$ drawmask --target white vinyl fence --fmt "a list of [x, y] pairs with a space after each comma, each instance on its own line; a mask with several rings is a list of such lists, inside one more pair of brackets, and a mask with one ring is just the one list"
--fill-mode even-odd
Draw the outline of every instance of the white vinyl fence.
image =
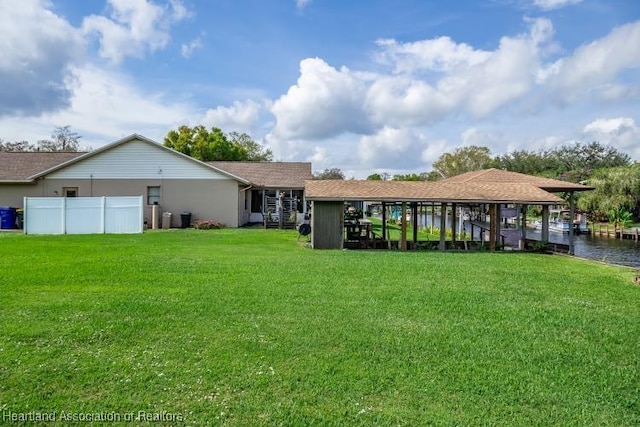
[[93, 234], [112, 233], [116, 234], [131, 233], [143, 233], [143, 199], [141, 195], [133, 197], [79, 197], [75, 198], [55, 197], [24, 197], [24, 234]]

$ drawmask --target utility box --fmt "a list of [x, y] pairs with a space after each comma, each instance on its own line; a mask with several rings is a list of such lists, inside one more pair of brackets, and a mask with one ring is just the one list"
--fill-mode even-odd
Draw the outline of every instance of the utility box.
[[162, 215], [162, 229], [169, 229], [171, 225], [171, 218], [172, 214], [169, 212], [164, 212]]

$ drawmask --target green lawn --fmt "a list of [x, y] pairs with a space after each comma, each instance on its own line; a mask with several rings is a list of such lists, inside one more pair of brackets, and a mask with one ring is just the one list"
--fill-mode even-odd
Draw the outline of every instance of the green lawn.
[[[430, 225], [425, 228], [420, 228], [418, 231], [418, 240], [431, 240], [436, 241], [440, 239], [439, 227], [439, 223], [434, 226], [434, 231], [432, 234]], [[396, 223], [388, 223], [387, 224], [388, 235], [391, 240], [400, 240], [401, 236], [401, 225]], [[380, 217], [370, 217], [366, 218], [372, 222], [372, 229], [377, 237], [383, 237], [382, 226], [382, 221]], [[408, 240], [411, 240], [413, 235], [413, 228], [410, 222], [407, 225], [406, 235]], [[467, 231], [467, 233], [463, 235], [459, 234], [456, 236], [457, 240], [469, 240], [470, 237]], [[447, 229], [447, 239], [451, 240], [451, 231]]]
[[228, 229], [211, 231], [190, 230], [149, 232], [142, 235], [50, 236], [0, 235], [0, 408], [4, 417], [27, 413], [80, 414], [118, 414], [123, 422], [125, 414], [180, 414], [185, 421], [154, 423], [158, 425], [490, 425], [638, 425], [640, 421], [640, 286], [633, 285], [634, 271], [559, 256], [507, 253], [457, 253], [378, 251], [316, 251], [305, 248], [294, 231]]

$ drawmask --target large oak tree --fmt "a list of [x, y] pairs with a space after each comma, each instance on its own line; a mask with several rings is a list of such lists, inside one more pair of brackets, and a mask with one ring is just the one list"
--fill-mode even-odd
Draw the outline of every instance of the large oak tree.
[[273, 156], [271, 150], [265, 148], [250, 138], [249, 134], [233, 132], [227, 135], [219, 128], [213, 127], [209, 130], [201, 125], [193, 127], [182, 126], [175, 130], [170, 130], [164, 140], [164, 146], [168, 147], [202, 161], [271, 161]]

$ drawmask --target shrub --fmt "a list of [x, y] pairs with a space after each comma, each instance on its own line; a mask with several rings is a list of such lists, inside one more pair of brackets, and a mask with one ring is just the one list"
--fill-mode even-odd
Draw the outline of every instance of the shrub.
[[197, 220], [193, 222], [194, 229], [199, 229], [205, 230], [216, 229], [220, 229], [225, 228], [227, 227], [223, 224], [219, 222], [212, 220]]

